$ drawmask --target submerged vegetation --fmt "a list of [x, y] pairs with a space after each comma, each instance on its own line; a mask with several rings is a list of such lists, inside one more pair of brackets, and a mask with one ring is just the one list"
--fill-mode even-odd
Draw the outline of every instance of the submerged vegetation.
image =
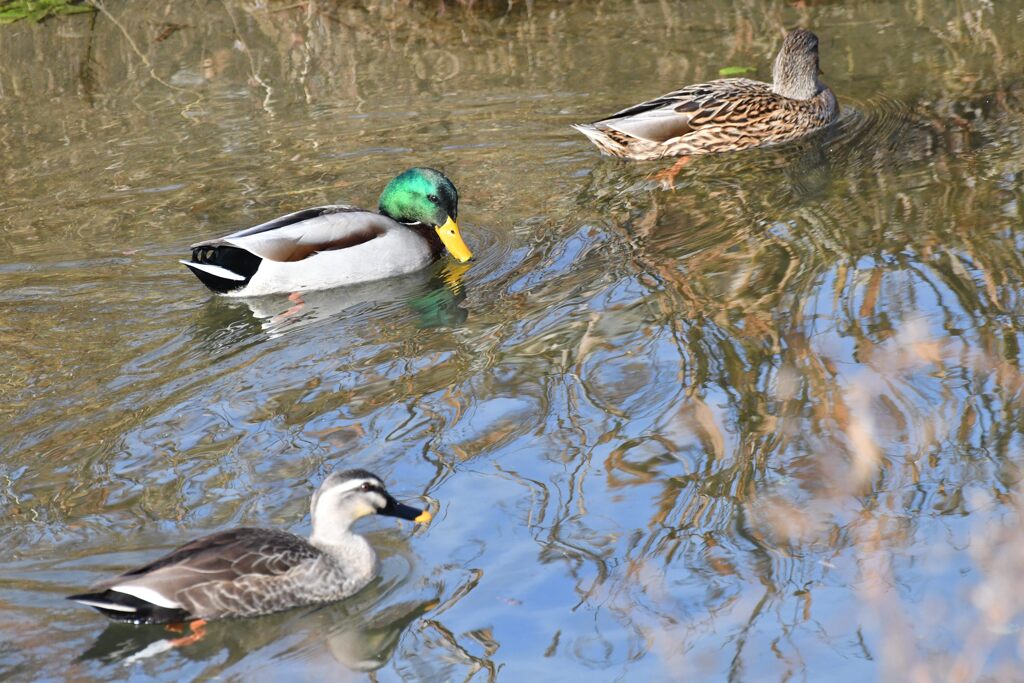
[[0, 25], [13, 23], [25, 19], [36, 22], [55, 16], [95, 12], [95, 8], [85, 0], [0, 0]]

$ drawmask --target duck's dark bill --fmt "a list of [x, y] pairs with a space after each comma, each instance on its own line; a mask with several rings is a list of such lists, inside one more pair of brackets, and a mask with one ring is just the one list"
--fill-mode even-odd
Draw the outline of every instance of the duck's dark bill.
[[394, 498], [390, 498], [386, 506], [379, 514], [397, 517], [403, 519], [420, 523], [427, 523], [431, 521], [432, 517], [431, 513], [427, 510], [422, 510], [397, 502]]

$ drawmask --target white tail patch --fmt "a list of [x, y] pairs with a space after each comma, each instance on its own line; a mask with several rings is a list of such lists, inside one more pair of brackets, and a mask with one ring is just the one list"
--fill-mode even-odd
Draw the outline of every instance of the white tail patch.
[[601, 135], [591, 124], [572, 124], [571, 127], [583, 134], [591, 140], [600, 139]]
[[182, 608], [181, 604], [169, 599], [161, 594], [157, 591], [147, 587], [127, 584], [111, 586], [110, 590], [130, 595], [144, 601], [157, 606], [166, 608], [177, 609]]
[[200, 270], [217, 277], [230, 280], [239, 281], [245, 281], [245, 277], [220, 266], [209, 264], [199, 263], [183, 260], [179, 260], [180, 263], [196, 270]]
[[84, 605], [100, 608], [107, 610], [114, 611], [132, 613], [137, 612], [136, 608], [109, 602], [105, 602], [83, 599], [77, 599], [74, 601]]

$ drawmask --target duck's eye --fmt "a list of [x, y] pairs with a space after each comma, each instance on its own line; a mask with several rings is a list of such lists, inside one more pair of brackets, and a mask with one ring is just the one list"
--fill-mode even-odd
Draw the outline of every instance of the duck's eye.
[[371, 483], [367, 482], [361, 485], [360, 490], [364, 492], [368, 492], [372, 490], [373, 487]]
[[427, 196], [427, 198], [430, 202], [437, 204], [439, 204], [440, 201], [437, 195], [431, 194]]

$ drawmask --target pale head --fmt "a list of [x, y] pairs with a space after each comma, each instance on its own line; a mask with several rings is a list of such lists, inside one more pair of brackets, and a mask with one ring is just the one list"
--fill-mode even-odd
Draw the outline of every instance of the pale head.
[[804, 100], [811, 99], [824, 87], [818, 79], [819, 65], [818, 38], [813, 32], [800, 28], [796, 28], [789, 31], [777, 56], [773, 68], [773, 92], [791, 99]]
[[399, 503], [387, 492], [381, 479], [368, 471], [356, 469], [332, 473], [323, 482], [312, 498], [311, 508], [313, 531], [312, 536], [323, 539], [332, 538], [345, 534], [357, 519], [372, 514], [380, 514], [423, 523], [430, 522], [431, 513]]

